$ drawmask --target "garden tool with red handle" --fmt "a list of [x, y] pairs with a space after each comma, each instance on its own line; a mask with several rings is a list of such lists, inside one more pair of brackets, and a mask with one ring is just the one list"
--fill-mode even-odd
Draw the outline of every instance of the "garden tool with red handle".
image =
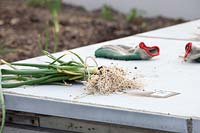
[[95, 56], [99, 58], [105, 58], [119, 60], [149, 60], [153, 57], [158, 56], [160, 54], [160, 50], [158, 46], [153, 46], [151, 47], [147, 46], [142, 42], [137, 46], [135, 48], [122, 45], [105, 45], [95, 51]]
[[200, 64], [200, 45], [195, 45], [190, 42], [186, 44], [185, 49], [184, 61], [191, 62], [199, 62]]

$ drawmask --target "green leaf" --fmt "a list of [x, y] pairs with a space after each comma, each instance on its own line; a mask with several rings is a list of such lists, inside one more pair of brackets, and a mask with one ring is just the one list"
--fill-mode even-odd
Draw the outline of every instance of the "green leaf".
[[104, 19], [109, 20], [113, 20], [113, 16], [111, 7], [107, 5], [104, 5], [101, 11], [101, 15]]
[[127, 21], [130, 22], [134, 20], [134, 19], [138, 17], [138, 13], [137, 9], [133, 8], [135, 9], [131, 9], [130, 13], [127, 15]]
[[51, 14], [54, 14], [56, 11], [58, 13], [61, 7], [61, 0], [46, 0], [46, 4], [47, 4], [49, 11], [50, 9]]

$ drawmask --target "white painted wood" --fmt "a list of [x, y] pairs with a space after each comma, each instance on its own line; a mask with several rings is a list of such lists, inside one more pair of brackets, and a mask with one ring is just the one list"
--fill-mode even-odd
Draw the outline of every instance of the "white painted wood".
[[175, 0], [171, 1], [163, 0], [119, 0], [98, 0], [100, 1], [94, 0], [63, 0], [64, 2], [76, 5], [79, 5], [84, 7], [89, 10], [93, 10], [101, 7], [105, 4], [109, 5], [118, 10], [124, 13], [128, 13], [132, 8], [136, 8], [145, 12], [144, 15], [149, 17], [154, 16], [162, 15], [163, 16], [175, 18], [182, 18], [190, 20], [200, 18], [199, 9], [200, 1], [198, 0]]

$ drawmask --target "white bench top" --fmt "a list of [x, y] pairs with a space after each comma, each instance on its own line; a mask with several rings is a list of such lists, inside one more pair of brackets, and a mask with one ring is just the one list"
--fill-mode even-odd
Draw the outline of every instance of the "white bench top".
[[[90, 56], [94, 56], [94, 51], [102, 45], [111, 44], [120, 44], [134, 46], [142, 41], [149, 45], [156, 45], [160, 47], [161, 51], [161, 55], [148, 61], [119, 61], [104, 59], [96, 59], [99, 65], [109, 65], [113, 64], [126, 69], [139, 75], [140, 81], [144, 83], [144, 89], [149, 90], [163, 90], [179, 92], [181, 94], [167, 98], [156, 98], [133, 96], [122, 94], [113, 94], [108, 96], [96, 95], [89, 95], [84, 97], [76, 98], [75, 97], [80, 96], [85, 92], [82, 84], [74, 84], [68, 87], [66, 86], [46, 85], [38, 86], [29, 86], [3, 90], [5, 91], [6, 108], [12, 110], [21, 111], [51, 115], [72, 118], [111, 123], [132, 126], [155, 129], [167, 131], [182, 132], [187, 132], [187, 123], [190, 118], [194, 119], [193, 121], [193, 132], [197, 132], [200, 131], [200, 80], [199, 76], [200, 67], [198, 63], [190, 63], [182, 62], [182, 60], [179, 56], [184, 54], [184, 48], [187, 41], [179, 40], [168, 40], [130, 36], [130, 37], [120, 39], [75, 49], [73, 51], [84, 57]], [[39, 63], [47, 60], [47, 57], [36, 57], [38, 58], [29, 59], [22, 62], [32, 62]], [[60, 56], [65, 52], [55, 53], [55, 56]], [[181, 26], [184, 31], [184, 24], [177, 26], [177, 27]], [[192, 22], [185, 24], [186, 28]], [[153, 30], [150, 34], [155, 35]], [[70, 58], [70, 56], [66, 56], [65, 58]], [[135, 71], [134, 67], [138, 67]], [[196, 41], [195, 44], [200, 43]], [[172, 26], [174, 27], [176, 30], [176, 26]]]
[[196, 41], [200, 41], [200, 19], [193, 21], [190, 22], [177, 25], [168, 27], [167, 28], [163, 28], [156, 30], [143, 33], [139, 34], [138, 34], [135, 36], [154, 38], [160, 38], [172, 40], [181, 40]]

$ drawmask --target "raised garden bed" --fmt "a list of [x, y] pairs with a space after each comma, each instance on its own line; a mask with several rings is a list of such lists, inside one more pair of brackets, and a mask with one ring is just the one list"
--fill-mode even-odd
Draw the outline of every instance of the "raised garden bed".
[[[137, 17], [132, 20], [128, 22], [125, 15], [116, 11], [112, 11], [113, 19], [111, 20], [104, 19], [101, 14], [101, 10], [91, 11], [87, 11], [83, 8], [69, 5], [63, 5], [59, 15], [60, 27], [58, 48], [57, 51], [59, 51], [78, 47], [96, 43], [127, 36], [155, 29], [172, 25], [184, 22], [183, 20], [179, 19], [178, 20], [161, 17], [151, 18]], [[44, 49], [44, 43], [48, 40], [48, 48], [45, 49], [52, 52], [54, 43], [52, 34], [49, 35], [47, 40], [46, 34], [47, 28], [47, 23], [49, 20], [49, 31], [53, 26], [51, 16], [49, 12], [46, 8], [40, 7], [31, 7], [27, 5], [27, 3], [22, 0], [15, 1], [13, 0], [0, 1], [0, 57], [8, 61], [15, 61], [29, 58], [41, 55], [41, 45]]]

